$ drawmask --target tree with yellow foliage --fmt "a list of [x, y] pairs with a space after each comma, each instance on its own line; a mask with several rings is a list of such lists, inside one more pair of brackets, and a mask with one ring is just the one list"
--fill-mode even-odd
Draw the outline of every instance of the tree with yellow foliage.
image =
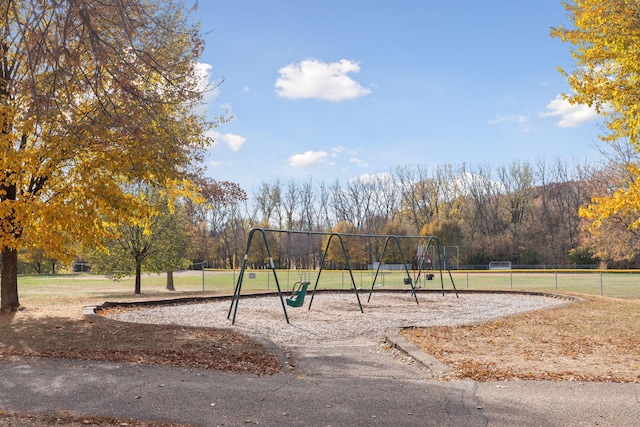
[[337, 236], [332, 236], [328, 235], [323, 238], [322, 247], [327, 249], [325, 260], [346, 269], [349, 263], [353, 268], [357, 265], [363, 266], [370, 261], [367, 254], [366, 247], [366, 238], [358, 236], [357, 228], [354, 224], [344, 221], [339, 221], [330, 232], [340, 235], [341, 239]]
[[[575, 28], [553, 28], [551, 35], [573, 45], [572, 54], [577, 63], [576, 69], [570, 74], [563, 71], [567, 76], [574, 93], [566, 98], [572, 103], [590, 105], [604, 116], [607, 133], [601, 137], [606, 141], [611, 141], [627, 139], [636, 149], [640, 149], [640, 2], [625, 0], [576, 0], [564, 2]], [[609, 195], [592, 198], [592, 203], [580, 210], [580, 215], [592, 221], [593, 226], [597, 227], [614, 215], [627, 212], [637, 212], [640, 208], [640, 165], [629, 163], [628, 168], [636, 178]], [[640, 225], [640, 217], [629, 224], [634, 229]]]
[[133, 218], [144, 210], [143, 202], [124, 190], [130, 183], [139, 182], [161, 187], [174, 197], [185, 187], [208, 141], [204, 134], [212, 124], [193, 108], [202, 102], [204, 91], [197, 62], [203, 46], [197, 25], [191, 22], [182, 3], [172, 0], [130, 0], [126, 2], [8, 0], [0, 2], [0, 188], [1, 311], [18, 310], [17, 259], [18, 250], [35, 246], [44, 249], [49, 256], [63, 259], [73, 255], [63, 250], [72, 242], [88, 244], [104, 235], [111, 225]]
[[111, 236], [99, 242], [99, 249], [90, 254], [90, 263], [92, 271], [116, 278], [134, 275], [134, 293], [141, 294], [141, 280], [143, 272], [158, 273], [167, 272], [167, 289], [174, 290], [172, 280], [174, 270], [185, 269], [192, 263], [186, 254], [190, 241], [187, 229], [187, 223], [183, 207], [178, 201], [171, 209], [165, 195], [157, 189], [142, 185], [134, 185], [129, 187], [129, 192], [136, 194], [137, 198], [144, 201], [148, 208], [143, 216], [113, 225]]

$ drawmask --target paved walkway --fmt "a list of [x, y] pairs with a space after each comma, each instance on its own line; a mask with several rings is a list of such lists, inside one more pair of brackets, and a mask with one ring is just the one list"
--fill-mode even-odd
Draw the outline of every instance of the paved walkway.
[[265, 377], [200, 370], [139, 365], [44, 359], [24, 359], [0, 363], [0, 410], [33, 413], [54, 413], [62, 411], [74, 414], [167, 421], [204, 426], [372, 426], [635, 426], [640, 425], [640, 384], [620, 384], [518, 381], [494, 383], [477, 383], [469, 381], [446, 382], [432, 379], [442, 366], [393, 334], [389, 337], [412, 355], [382, 348], [381, 343], [365, 341], [333, 342], [330, 346], [311, 344], [289, 348], [291, 365], [283, 373]]

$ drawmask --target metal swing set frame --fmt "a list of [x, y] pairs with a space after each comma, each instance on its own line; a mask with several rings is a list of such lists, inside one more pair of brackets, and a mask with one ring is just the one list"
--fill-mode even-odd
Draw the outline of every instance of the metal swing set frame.
[[[351, 287], [354, 292], [360, 312], [364, 312], [354, 277], [351, 264], [343, 237], [374, 238], [384, 238], [384, 244], [370, 289], [367, 302], [370, 302], [380, 271], [385, 256], [390, 249], [389, 245], [397, 247], [406, 276], [404, 283], [411, 286], [411, 293], [417, 305], [419, 303], [416, 291], [418, 288], [412, 279], [401, 242], [408, 239], [420, 241], [426, 241], [426, 245], [422, 246], [427, 251], [433, 244], [437, 254], [441, 287], [443, 295], [445, 295], [443, 270], [447, 271], [457, 299], [458, 293], [451, 272], [446, 264], [442, 244], [439, 238], [435, 236], [414, 236], [392, 235], [360, 234], [332, 232], [304, 231], [261, 228], [257, 227], [250, 230], [248, 234], [246, 247], [227, 317], [235, 324], [236, 317], [243, 284], [244, 274], [247, 269], [248, 257], [252, 242], [256, 233], [260, 235], [265, 246], [269, 260], [269, 268], [273, 274], [286, 322], [290, 323], [284, 296], [278, 277], [277, 270], [274, 263], [270, 246], [267, 237], [267, 233], [313, 235], [329, 236], [324, 249], [317, 276], [311, 294], [308, 310], [311, 310], [312, 305], [332, 240], [337, 237], [351, 281]], [[423, 268], [421, 263], [419, 269]]]

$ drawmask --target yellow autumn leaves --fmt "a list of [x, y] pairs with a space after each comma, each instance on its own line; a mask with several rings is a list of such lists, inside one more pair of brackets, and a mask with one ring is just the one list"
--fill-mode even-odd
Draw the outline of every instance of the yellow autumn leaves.
[[[640, 148], [640, 3], [634, 0], [576, 0], [564, 2], [574, 28], [552, 28], [551, 35], [573, 45], [572, 54], [576, 62], [576, 69], [570, 73], [560, 70], [567, 76], [569, 84], [574, 92], [566, 97], [571, 103], [588, 105], [595, 108], [605, 119], [606, 132], [600, 137], [606, 141], [626, 140], [635, 147], [637, 152]], [[635, 178], [621, 183], [620, 188], [611, 194], [593, 198], [592, 203], [580, 210], [580, 214], [591, 221], [595, 229], [613, 215], [629, 215], [634, 217], [629, 228], [638, 228], [640, 224], [640, 167], [636, 164], [627, 164], [626, 166]]]

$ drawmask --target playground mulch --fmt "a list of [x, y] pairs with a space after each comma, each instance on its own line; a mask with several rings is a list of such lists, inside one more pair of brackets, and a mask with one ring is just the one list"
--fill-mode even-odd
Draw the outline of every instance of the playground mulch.
[[[402, 336], [450, 367], [447, 378], [469, 379], [483, 381], [510, 379], [535, 379], [626, 382], [640, 381], [640, 301], [581, 295], [581, 300], [550, 309], [535, 311], [467, 326], [440, 326], [404, 329]], [[28, 308], [12, 315], [0, 314], [0, 361], [22, 356], [64, 358], [201, 368], [269, 376], [280, 371], [279, 357], [248, 336], [225, 329], [173, 325], [139, 324], [83, 317], [81, 308], [70, 304], [39, 308]]]

